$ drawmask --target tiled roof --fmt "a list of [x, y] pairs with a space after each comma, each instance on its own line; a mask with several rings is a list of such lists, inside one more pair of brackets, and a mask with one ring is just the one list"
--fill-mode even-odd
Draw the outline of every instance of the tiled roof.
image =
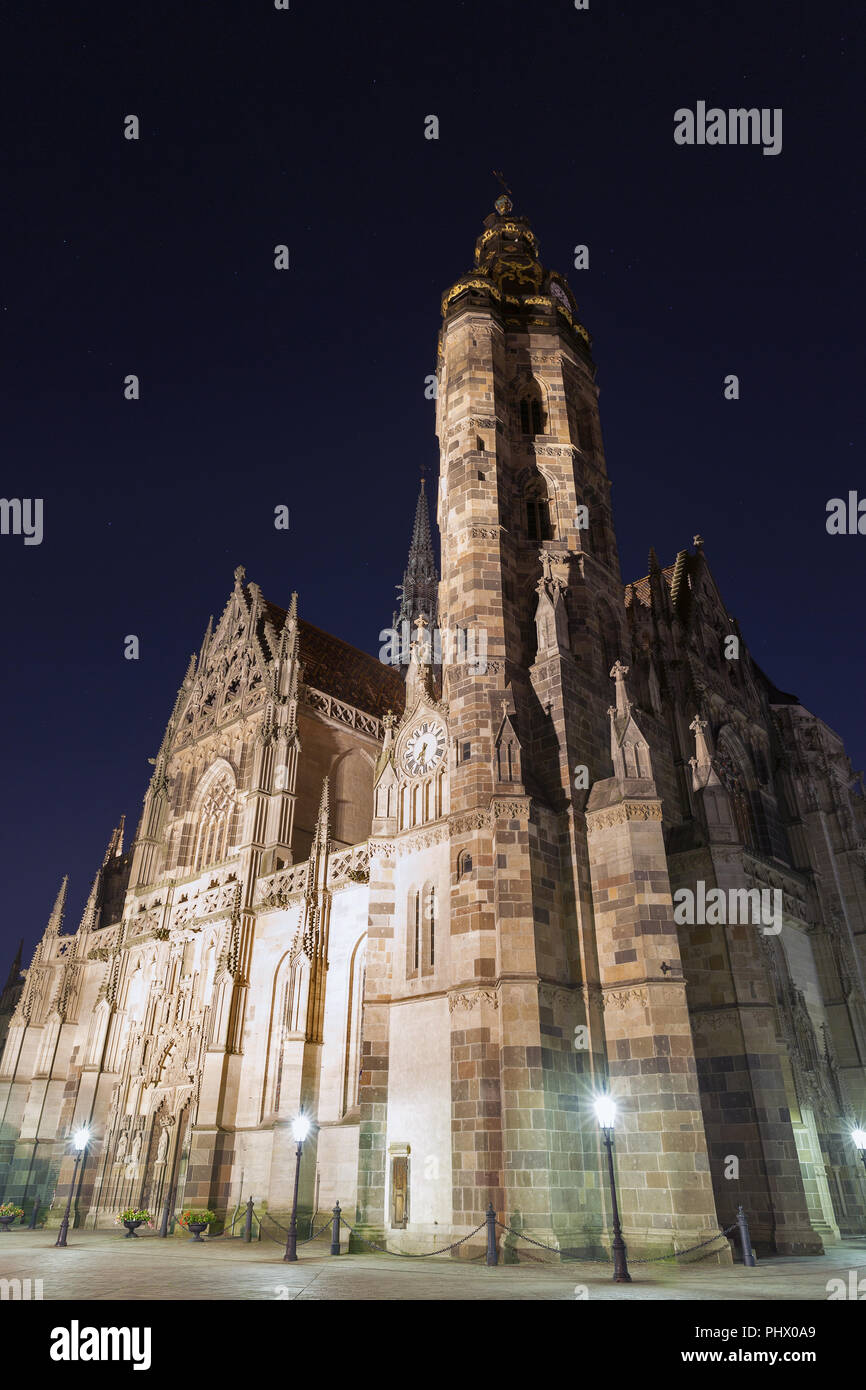
[[[646, 576], [626, 586], [626, 606], [630, 606], [628, 590], [633, 590], [635, 600], [645, 607], [650, 607], [650, 576]], [[662, 574], [669, 587], [671, 587], [676, 565], [670, 565], [662, 569]]]
[[[381, 662], [375, 657], [299, 618], [298, 622], [300, 653], [304, 683], [380, 719], [389, 709], [398, 715], [402, 713], [405, 702], [405, 686], [398, 670]], [[285, 610], [265, 599], [263, 606], [265, 615], [277, 633], [281, 632], [286, 616]]]

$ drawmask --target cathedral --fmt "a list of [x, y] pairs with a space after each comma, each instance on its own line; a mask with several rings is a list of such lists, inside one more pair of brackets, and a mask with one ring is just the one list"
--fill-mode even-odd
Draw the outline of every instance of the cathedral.
[[[290, 1123], [302, 1111], [313, 1123], [300, 1163], [300, 1212], [324, 1219], [338, 1200], [358, 1239], [421, 1254], [471, 1234], [491, 1202], [503, 1223], [560, 1253], [603, 1258], [612, 1238], [607, 1166], [593, 1099], [614, 1097], [617, 1188], [628, 1253], [645, 1258], [702, 1244], [701, 1258], [731, 1260], [725, 1229], [743, 1206], [757, 1251], [808, 1255], [866, 1228], [866, 1176], [851, 1135], [866, 1115], [866, 809], [840, 736], [760, 670], [718, 589], [700, 536], [666, 565], [650, 549], [647, 573], [624, 584], [619, 567], [591, 341], [566, 278], [544, 266], [532, 227], [502, 195], [480, 229], [472, 267], [442, 295], [436, 378], [439, 489], [421, 489], [394, 629], [407, 635], [400, 660], [374, 658], [306, 622], [298, 595], [266, 595], [243, 568], [181, 681], [132, 838], [114, 831], [75, 932], [64, 928], [65, 878], [27, 971], [17, 961], [0, 1001], [0, 1195], [59, 1223], [73, 1179], [72, 1131], [86, 1124], [92, 1137], [76, 1176], [73, 1216], [80, 1227], [108, 1226], [123, 1206], [210, 1207], [227, 1226], [247, 1198], [284, 1224], [292, 1203], [296, 1149]], [[442, 537], [440, 578], [430, 529], [430, 502]], [[483, 1247], [483, 1229], [455, 1252], [474, 1257]]]

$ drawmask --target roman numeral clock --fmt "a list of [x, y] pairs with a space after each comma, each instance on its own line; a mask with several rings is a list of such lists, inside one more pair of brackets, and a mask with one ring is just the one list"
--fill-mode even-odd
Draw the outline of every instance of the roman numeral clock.
[[446, 733], [443, 725], [436, 721], [428, 720], [419, 724], [410, 734], [404, 748], [403, 763], [406, 770], [411, 776], [421, 776], [429, 774], [438, 767], [444, 756], [446, 745]]

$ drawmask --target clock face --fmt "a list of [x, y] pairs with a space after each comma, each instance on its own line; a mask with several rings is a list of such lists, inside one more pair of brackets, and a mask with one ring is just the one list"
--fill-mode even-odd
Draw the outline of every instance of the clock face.
[[430, 721], [421, 724], [412, 732], [405, 747], [403, 759], [406, 768], [411, 775], [417, 776], [429, 773], [440, 763], [444, 755], [446, 744], [446, 736], [444, 728], [436, 722]]
[[568, 297], [561, 285], [555, 282], [550, 285], [551, 295], [565, 307], [570, 308]]

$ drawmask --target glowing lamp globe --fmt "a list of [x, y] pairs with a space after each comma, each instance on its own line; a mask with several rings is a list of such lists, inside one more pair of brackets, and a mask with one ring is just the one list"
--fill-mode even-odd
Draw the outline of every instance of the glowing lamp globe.
[[603, 1095], [595, 1098], [594, 1104], [599, 1126], [604, 1129], [612, 1129], [615, 1123], [616, 1115], [616, 1102], [608, 1095]]
[[296, 1142], [301, 1143], [307, 1138], [310, 1132], [311, 1126], [309, 1118], [303, 1115], [298, 1115], [292, 1122], [291, 1127], [293, 1136]]

